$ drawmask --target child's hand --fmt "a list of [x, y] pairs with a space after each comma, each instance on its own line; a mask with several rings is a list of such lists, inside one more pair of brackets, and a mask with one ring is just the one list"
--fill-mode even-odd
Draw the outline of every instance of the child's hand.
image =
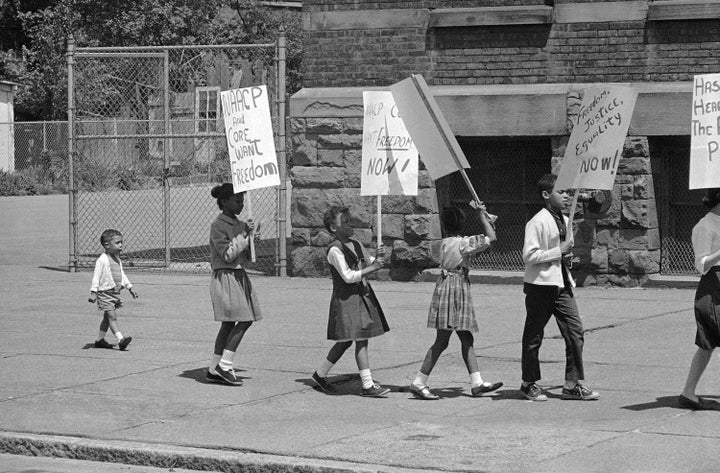
[[139, 294], [132, 289], [128, 289], [129, 293], [132, 295], [133, 299], [135, 299], [139, 298]]
[[567, 255], [565, 254], [571, 253], [570, 252], [574, 245], [574, 241], [572, 239], [568, 239], [560, 243], [560, 247], [562, 255]]
[[378, 257], [371, 263], [370, 267], [371, 267], [373, 271], [377, 271], [383, 268], [384, 264], [384, 261], [382, 257]]
[[96, 301], [96, 293], [92, 292], [88, 299], [89, 304], [90, 303], [95, 303]]
[[248, 227], [248, 234], [252, 234], [255, 230], [255, 223], [252, 219], [248, 219], [246, 222], [246, 223]]

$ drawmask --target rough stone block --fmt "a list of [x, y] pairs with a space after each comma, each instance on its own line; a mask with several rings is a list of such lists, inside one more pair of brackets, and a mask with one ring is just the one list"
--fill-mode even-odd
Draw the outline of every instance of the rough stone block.
[[398, 265], [408, 267], [413, 267], [419, 270], [425, 269], [434, 265], [434, 261], [430, 252], [430, 242], [424, 241], [417, 245], [411, 245], [402, 240], [395, 240], [392, 246], [392, 266]]
[[[317, 151], [317, 160], [318, 166], [329, 167], [344, 167], [344, 154], [343, 150], [339, 150], [335, 149], [331, 150], [324, 150], [322, 149]], [[318, 172], [324, 172], [324, 170], [318, 170]]]
[[302, 246], [291, 250], [289, 268], [292, 276], [301, 277], [325, 277], [329, 276], [329, 266], [326, 259], [325, 248], [309, 246]]
[[339, 118], [306, 118], [306, 127], [307, 133], [311, 133], [319, 135], [339, 134], [343, 132], [343, 121]]
[[604, 228], [596, 230], [596, 242], [598, 246], [602, 246], [610, 250], [618, 249], [618, 229], [614, 228]]
[[369, 198], [360, 196], [357, 189], [324, 189], [301, 188], [293, 189], [291, 205], [291, 221], [293, 226], [315, 228], [323, 228], [323, 213], [332, 206], [345, 206], [349, 208], [354, 224], [359, 227], [369, 227], [374, 217], [374, 208]]
[[400, 214], [390, 214], [382, 213], [382, 226], [383, 238], [401, 239], [404, 238], [405, 222], [404, 215]]
[[629, 200], [622, 203], [622, 221], [629, 226], [644, 228], [657, 228], [657, 218], [656, 205], [654, 200]]
[[590, 255], [590, 262], [587, 268], [593, 273], [607, 273], [609, 268], [608, 249], [605, 247], [598, 247], [592, 249]]
[[288, 122], [289, 126], [288, 127], [288, 131], [291, 135], [300, 134], [304, 134], [306, 130], [306, 119], [302, 118], [290, 118]]
[[660, 242], [659, 231], [657, 228], [653, 229], [640, 229], [634, 228], [632, 229], [620, 229], [618, 233], [618, 246], [620, 249], [637, 250], [654, 250], [660, 248]]
[[616, 274], [625, 274], [629, 273], [628, 268], [629, 257], [626, 251], [622, 250], [613, 250], [608, 253], [608, 272]]
[[328, 135], [318, 135], [318, 149], [359, 149], [362, 144], [362, 135], [351, 135], [343, 133], [342, 134]]
[[652, 274], [659, 273], [660, 261], [660, 250], [648, 251], [642, 251], [632, 250], [628, 252], [629, 257], [628, 268], [629, 273], [642, 274]]
[[327, 230], [323, 228], [319, 230], [311, 236], [310, 241], [310, 245], [318, 247], [322, 247], [327, 248], [330, 243], [335, 239], [335, 236]]
[[631, 157], [627, 158], [621, 158], [618, 169], [618, 173], [627, 174], [651, 174], [650, 161], [649, 157]]
[[439, 215], [435, 214], [419, 215], [414, 214], [405, 216], [405, 239], [411, 243], [429, 239], [434, 240], [441, 238], [441, 231]]
[[343, 187], [345, 170], [341, 168], [328, 168], [320, 169], [316, 167], [310, 167], [294, 166], [291, 171], [291, 181], [294, 189], [297, 188], [332, 188]]
[[349, 118], [345, 118], [343, 122], [343, 128], [342, 132], [349, 134], [363, 134], [363, 117], [351, 117]]
[[311, 230], [307, 228], [293, 228], [291, 234], [291, 238], [292, 244], [298, 246], [302, 246], [310, 244], [311, 238]]
[[293, 165], [304, 166], [313, 166], [317, 165], [317, 151], [316, 142], [314, 139], [310, 139], [305, 135], [293, 135], [291, 141], [292, 145], [291, 152], [291, 161]]

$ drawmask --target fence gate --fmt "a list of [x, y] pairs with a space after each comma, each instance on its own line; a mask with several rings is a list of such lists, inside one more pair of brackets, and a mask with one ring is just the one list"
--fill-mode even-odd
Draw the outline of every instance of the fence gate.
[[252, 269], [271, 275], [285, 275], [285, 173], [285, 134], [284, 123], [285, 87], [284, 79], [285, 43], [282, 34], [276, 44], [201, 46], [108, 48], [76, 48], [71, 38], [68, 45], [69, 130], [68, 145], [70, 180], [70, 270], [92, 266], [101, 249], [99, 238], [104, 229], [115, 228], [124, 233], [124, 266], [186, 270], [207, 270], [209, 266], [209, 227], [219, 210], [209, 191], [214, 184], [230, 181], [230, 166], [220, 104], [220, 90], [266, 84], [271, 99], [271, 108], [282, 186], [251, 191], [246, 196], [246, 209], [239, 218], [246, 218], [250, 206], [255, 221], [260, 224], [260, 239], [256, 244], [257, 262]]
[[[551, 140], [532, 138], [492, 139], [459, 137], [458, 141], [470, 164], [467, 174], [480, 199], [486, 203], [489, 212], [500, 216], [497, 222], [498, 241], [491, 248], [481, 253], [470, 263], [473, 269], [518, 271], [523, 269], [522, 252], [525, 224], [543, 205], [536, 189], [538, 178], [551, 170]], [[460, 207], [468, 217], [465, 230], [469, 234], [483, 233], [483, 229], [475, 211], [469, 205], [472, 197], [458, 172], [439, 179], [436, 183], [439, 207]]]

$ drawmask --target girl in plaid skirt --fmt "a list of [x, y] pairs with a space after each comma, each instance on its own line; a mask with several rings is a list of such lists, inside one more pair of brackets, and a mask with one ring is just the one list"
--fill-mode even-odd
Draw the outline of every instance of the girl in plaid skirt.
[[431, 392], [427, 384], [428, 377], [443, 351], [447, 348], [451, 334], [455, 330], [461, 342], [461, 352], [471, 378], [471, 392], [474, 397], [496, 390], [504, 384], [500, 382], [494, 383], [485, 382], [479, 372], [473, 345], [474, 341], [473, 333], [479, 332], [472, 302], [468, 274], [470, 257], [488, 248], [497, 239], [484, 203], [480, 203], [477, 208], [485, 234], [473, 236], [460, 236], [465, 220], [465, 214], [458, 208], [446, 208], [441, 214], [441, 221], [447, 237], [440, 242], [437, 256], [440, 263], [441, 272], [434, 291], [428, 315], [428, 328], [436, 328], [436, 338], [426, 355], [422, 366], [410, 388], [415, 397], [425, 400], [434, 400], [440, 397]]

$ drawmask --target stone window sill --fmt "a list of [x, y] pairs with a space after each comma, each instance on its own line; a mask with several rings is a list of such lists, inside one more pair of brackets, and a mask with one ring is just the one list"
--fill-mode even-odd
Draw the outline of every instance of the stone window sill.
[[436, 28], [470, 26], [544, 24], [551, 24], [553, 20], [553, 8], [549, 6], [538, 5], [534, 6], [496, 7], [462, 8], [456, 8], [436, 9], [429, 12], [429, 27]]
[[657, 0], [649, 2], [648, 7], [648, 21], [692, 20], [697, 20], [716, 19], [720, 18], [720, 1], [716, 0]]

